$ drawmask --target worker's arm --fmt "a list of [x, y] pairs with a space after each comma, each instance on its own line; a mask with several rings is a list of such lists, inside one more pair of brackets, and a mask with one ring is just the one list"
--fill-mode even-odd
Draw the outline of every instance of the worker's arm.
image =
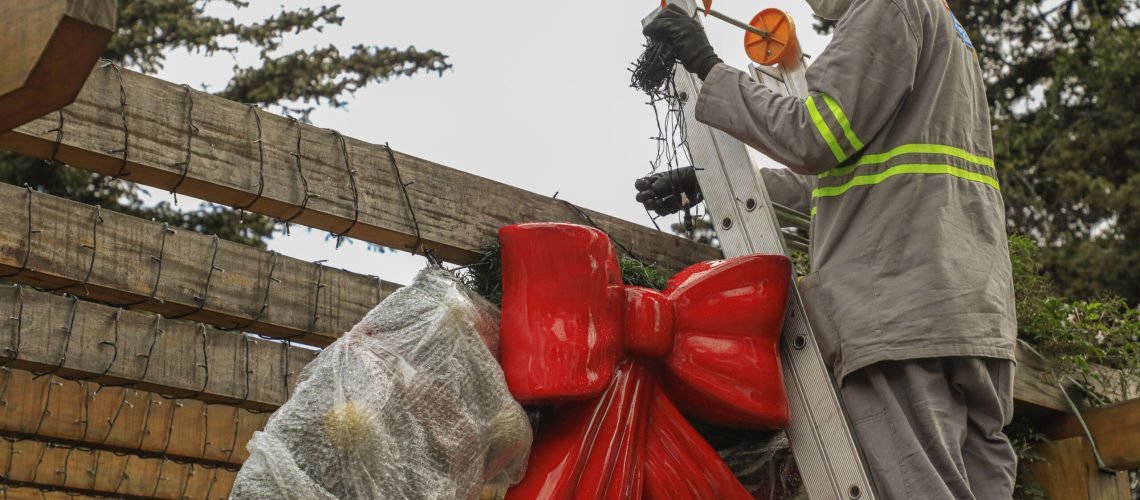
[[915, 31], [892, 0], [858, 1], [837, 26], [832, 41], [806, 73], [810, 97], [781, 96], [753, 80], [748, 74], [724, 64], [716, 64], [706, 77], [697, 103], [696, 116], [699, 121], [724, 131], [801, 174], [809, 175], [822, 173], [839, 165], [862, 150], [890, 119], [905, 100], [913, 85], [920, 47]]
[[788, 169], [780, 168], [761, 168], [760, 172], [770, 197], [773, 202], [787, 207], [805, 214], [810, 213], [810, 207], [811, 193], [816, 184], [816, 177], [800, 175]]
[[[635, 187], [638, 192], [636, 200], [644, 205], [646, 209], [663, 216], [679, 212], [685, 208], [700, 203], [703, 199], [693, 166], [655, 173], [635, 181]], [[760, 172], [772, 201], [804, 213], [809, 213], [811, 194], [816, 184], [816, 177], [797, 174], [788, 169], [780, 168], [762, 168]]]

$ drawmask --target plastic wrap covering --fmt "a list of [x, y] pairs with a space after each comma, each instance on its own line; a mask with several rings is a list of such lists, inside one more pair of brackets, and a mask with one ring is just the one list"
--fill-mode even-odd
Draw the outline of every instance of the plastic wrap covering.
[[459, 285], [447, 271], [429, 268], [419, 274], [411, 285], [395, 292], [305, 368], [292, 398], [270, 418], [264, 431], [256, 433], [248, 445], [250, 456], [238, 476], [231, 498], [274, 499], [388, 498], [393, 499], [476, 499], [485, 485], [502, 488], [523, 478], [533, 434], [523, 410], [511, 397], [497, 362], [499, 310]]

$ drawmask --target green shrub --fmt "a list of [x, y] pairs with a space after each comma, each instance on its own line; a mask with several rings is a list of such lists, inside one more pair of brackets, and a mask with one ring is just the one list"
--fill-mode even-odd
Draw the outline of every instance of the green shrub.
[[[1049, 376], [1061, 378], [1067, 376], [1084, 383], [1088, 387], [1135, 383], [1140, 379], [1140, 312], [1119, 297], [1104, 297], [1096, 301], [1070, 300], [1057, 294], [1047, 276], [1040, 273], [1039, 250], [1035, 242], [1025, 237], [1013, 236], [1010, 241], [1020, 338], [1050, 360]], [[1105, 373], [1094, 369], [1092, 365], [1102, 365], [1119, 370], [1121, 377], [1115, 380], [1104, 379]], [[1092, 397], [1092, 404], [1102, 404], [1107, 402], [1105, 394], [1084, 394]]]

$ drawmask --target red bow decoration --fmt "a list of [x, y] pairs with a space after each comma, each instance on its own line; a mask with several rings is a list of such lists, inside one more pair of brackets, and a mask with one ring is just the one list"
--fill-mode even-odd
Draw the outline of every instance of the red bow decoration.
[[608, 237], [596, 229], [566, 224], [525, 224], [502, 228], [503, 294], [500, 359], [509, 389], [522, 404], [567, 403], [539, 428], [525, 480], [510, 491], [511, 498], [750, 498], [716, 453], [685, 420], [682, 413], [719, 425], [746, 428], [780, 428], [786, 426], [789, 415], [777, 348], [785, 311], [791, 271], [790, 260], [783, 256], [761, 255], [697, 264], [675, 275], [664, 292], [622, 285], [617, 257]]

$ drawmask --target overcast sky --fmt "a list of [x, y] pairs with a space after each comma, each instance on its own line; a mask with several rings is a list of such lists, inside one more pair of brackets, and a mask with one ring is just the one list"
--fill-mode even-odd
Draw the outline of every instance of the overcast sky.
[[[356, 44], [434, 49], [449, 55], [454, 68], [442, 76], [423, 74], [373, 85], [351, 97], [348, 108], [318, 110], [311, 116], [313, 123], [372, 143], [389, 143], [396, 150], [545, 195], [559, 194], [559, 198], [637, 223], [650, 224], [646, 214], [634, 200], [633, 180], [646, 173], [656, 145], [648, 138], [657, 132], [654, 117], [642, 94], [629, 87], [629, 67], [643, 49], [639, 21], [654, 8], [654, 0], [589, 2], [501, 0], [493, 3], [452, 0], [387, 1], [341, 0], [344, 26], [295, 37], [283, 50], [333, 44], [348, 52]], [[381, 254], [367, 251], [362, 242], [337, 249], [319, 233], [294, 230], [292, 237], [276, 236], [269, 248], [308, 261], [327, 259], [328, 264], [406, 284], [423, 265], [423, 260], [403, 253]], [[234, 60], [229, 54], [211, 57], [181, 52], [171, 54], [160, 77], [170, 81], [217, 89], [227, 82]], [[789, 12], [796, 21], [801, 44], [807, 54], [819, 54], [828, 40], [811, 30], [812, 16], [804, 1], [717, 0], [713, 8], [747, 22], [762, 8], [777, 7]], [[706, 20], [707, 31], [719, 55], [728, 63], [743, 69], [749, 63], [742, 49], [743, 32], [716, 19]], [[252, 0], [250, 7], [237, 13], [239, 20], [255, 21], [286, 8], [327, 3], [313, 0], [277, 1]], [[234, 15], [231, 7], [215, 1], [208, 11], [215, 15]], [[247, 64], [256, 61], [256, 50], [245, 50], [237, 58]]]

